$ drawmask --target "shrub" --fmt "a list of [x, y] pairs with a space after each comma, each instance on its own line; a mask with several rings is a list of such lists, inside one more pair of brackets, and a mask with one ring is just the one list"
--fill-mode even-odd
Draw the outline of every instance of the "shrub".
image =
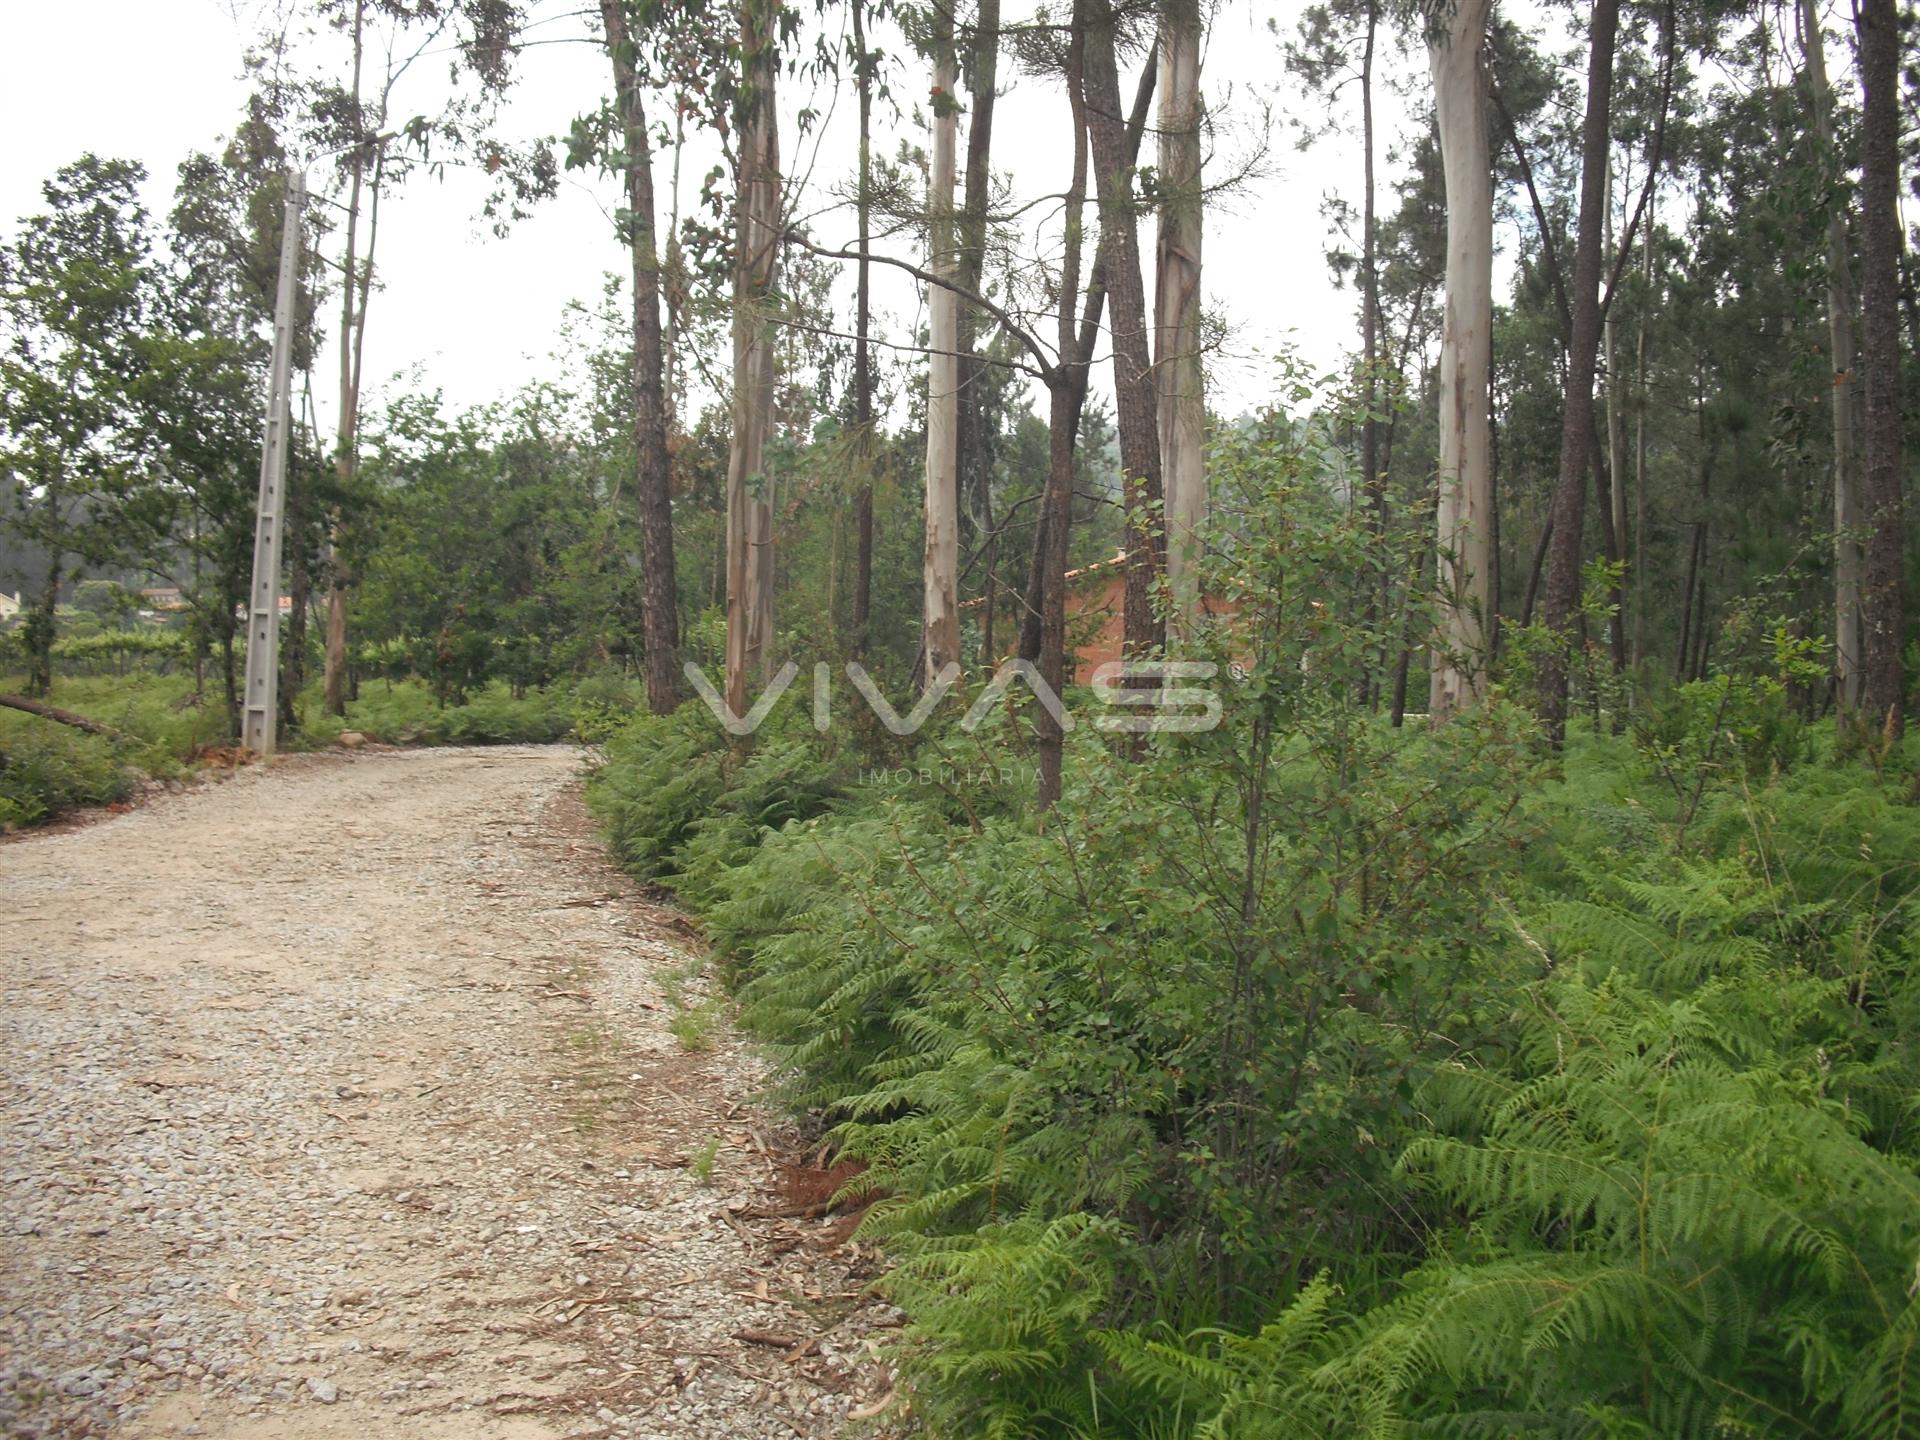
[[6, 739], [0, 754], [0, 831], [38, 824], [70, 808], [114, 803], [126, 799], [134, 789], [134, 775], [117, 758], [110, 742], [43, 723], [34, 729]]

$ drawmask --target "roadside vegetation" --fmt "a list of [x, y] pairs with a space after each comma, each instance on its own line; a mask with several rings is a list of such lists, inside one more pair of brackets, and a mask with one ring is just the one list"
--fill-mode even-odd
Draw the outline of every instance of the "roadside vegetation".
[[[881, 1287], [910, 1317], [894, 1358], [913, 1411], [936, 1436], [1225, 1437], [1520, 1433], [1658, 1437], [1790, 1432], [1867, 1439], [1910, 1433], [1920, 1302], [1914, 1299], [1920, 851], [1911, 744], [1836, 743], [1832, 723], [1809, 718], [1807, 648], [1750, 615], [1728, 624], [1706, 677], [1629, 692], [1595, 669], [1559, 753], [1510, 694], [1545, 635], [1511, 634], [1505, 684], [1444, 728], [1395, 727], [1358, 697], [1383, 638], [1347, 579], [1382, 557], [1365, 524], [1315, 497], [1313, 449], [1274, 438], [1235, 460], [1254, 524], [1211, 579], [1241, 618], [1203, 643], [1241, 663], [1215, 731], [1153, 737], [1143, 760], [1087, 722], [1072, 731], [1061, 803], [1036, 813], [1031, 732], [1002, 715], [965, 734], [955, 702], [911, 740], [842, 710], [824, 735], [792, 695], [747, 742], [730, 739], [702, 704], [636, 720], [611, 741], [589, 791], [621, 862], [698, 913], [747, 1024], [782, 1060], [782, 1096], [861, 1169], [844, 1192], [889, 1260]], [[1102, 708], [1079, 691], [1068, 702], [1084, 723]]]
[[[146, 779], [173, 780], [208, 766], [231, 767], [242, 759], [232, 747], [224, 707], [197, 689], [190, 671], [116, 664], [111, 673], [69, 676], [60, 682], [58, 708], [112, 728], [115, 736], [93, 734], [0, 705], [0, 832], [41, 824], [73, 809], [111, 805], [131, 799]], [[294, 751], [324, 748], [349, 731], [372, 743], [394, 745], [540, 744], [573, 739], [594, 744], [629, 715], [638, 703], [638, 684], [610, 674], [516, 693], [507, 682], [488, 682], [453, 705], [436, 697], [430, 683], [405, 675], [368, 683], [340, 718], [323, 712], [316, 684], [302, 700], [312, 717], [289, 748]], [[0, 670], [0, 694], [20, 690], [19, 679]]]

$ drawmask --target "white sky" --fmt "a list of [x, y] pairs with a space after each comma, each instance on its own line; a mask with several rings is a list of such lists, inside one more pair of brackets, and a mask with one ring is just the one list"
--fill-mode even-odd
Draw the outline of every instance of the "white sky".
[[[605, 274], [625, 268], [608, 216], [618, 201], [615, 181], [564, 171], [560, 195], [501, 241], [477, 217], [481, 188], [472, 176], [417, 177], [385, 203], [365, 369], [371, 391], [402, 371], [461, 405], [490, 401], [535, 377], [561, 378], [552, 355], [566, 301], [597, 297]], [[168, 210], [176, 167], [191, 149], [212, 150], [239, 118], [247, 91], [239, 61], [264, 8], [254, 0], [88, 0], [84, 5], [8, 5], [8, 73], [0, 90], [0, 236], [41, 207], [40, 184], [59, 166], [87, 151], [142, 161], [151, 177], [146, 200], [156, 217]], [[1231, 414], [1268, 396], [1269, 358], [1290, 335], [1310, 362], [1330, 367], [1354, 341], [1355, 296], [1333, 288], [1324, 259], [1323, 194], [1340, 189], [1358, 203], [1358, 136], [1336, 136], [1301, 154], [1281, 117], [1289, 90], [1267, 16], [1291, 35], [1302, 0], [1279, 0], [1276, 6], [1229, 5], [1215, 22], [1204, 64], [1210, 108], [1227, 124], [1221, 159], [1246, 152], [1261, 92], [1277, 99], [1266, 174], [1245, 192], [1221, 201], [1208, 213], [1205, 256], [1206, 302], [1236, 326], [1231, 344], [1213, 368], [1214, 407]], [[603, 53], [588, 44], [547, 43], [525, 50], [502, 132], [513, 138], [563, 134], [573, 116], [594, 107], [609, 87]], [[1008, 74], [1005, 64], [994, 138], [996, 171], [1011, 171], [1017, 196], [1065, 189], [1064, 102], [1057, 85]], [[854, 106], [836, 104], [811, 170], [815, 195], [798, 203], [801, 214], [819, 208], [852, 171]], [[579, 0], [528, 0], [536, 35], [547, 42], [591, 34]], [[920, 303], [909, 281], [879, 282], [875, 299], [904, 340]], [[796, 138], [789, 118], [803, 99], [798, 83], [784, 82], [782, 152], [791, 175], [804, 168], [814, 148]], [[443, 68], [423, 66], [396, 104], [403, 114], [435, 108]], [[1400, 102], [1382, 96], [1380, 205], [1392, 205], [1387, 148], [1405, 123]], [[923, 135], [876, 105], [876, 154], [891, 153], [900, 135], [917, 144]], [[851, 214], [818, 218], [812, 231], [823, 244], [852, 244]], [[689, 156], [682, 175], [685, 208], [708, 162]], [[925, 92], [924, 78], [912, 73], [894, 81], [904, 106]], [[324, 368], [314, 378], [323, 417], [330, 412]], [[667, 175], [663, 156], [656, 175], [664, 217]], [[1141, 236], [1144, 255], [1153, 253], [1150, 223]]]

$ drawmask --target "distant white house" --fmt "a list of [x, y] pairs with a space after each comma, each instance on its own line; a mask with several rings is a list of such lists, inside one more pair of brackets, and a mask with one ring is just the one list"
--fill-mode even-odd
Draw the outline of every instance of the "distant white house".
[[18, 618], [23, 608], [21, 595], [0, 591], [0, 625], [4, 625]]
[[[293, 602], [292, 597], [286, 594], [280, 594], [277, 599], [278, 613], [280, 618], [284, 621], [291, 615]], [[243, 623], [247, 622], [249, 615], [248, 607], [244, 603], [235, 607], [234, 613], [236, 620]]]

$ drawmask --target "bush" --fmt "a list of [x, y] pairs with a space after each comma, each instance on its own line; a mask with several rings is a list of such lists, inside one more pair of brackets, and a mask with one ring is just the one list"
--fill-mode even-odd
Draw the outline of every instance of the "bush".
[[[702, 712], [637, 722], [612, 743], [592, 793], [624, 864], [678, 888], [729, 961], [746, 1020], [783, 1061], [783, 1094], [866, 1167], [854, 1182], [893, 1267], [881, 1284], [910, 1317], [893, 1357], [927, 1433], [946, 1436], [1219, 1437], [1514, 1435], [1713, 1437], [1774, 1432], [1867, 1438], [1920, 1433], [1920, 1300], [1915, 1300], [1920, 928], [1920, 811], [1896, 781], [1811, 764], [1815, 741], [1768, 676], [1727, 670], [1651, 709], [1632, 739], [1580, 733], [1558, 758], [1499, 696], [1437, 731], [1395, 731], [1353, 702], [1370, 667], [1400, 644], [1399, 619], [1373, 621], [1351, 578], [1411, 568], [1316, 482], [1313, 435], [1275, 425], [1224, 436], [1214, 471], [1244, 522], [1230, 563], [1211, 580], [1236, 620], [1196, 644], [1242, 674], [1216, 731], [1154, 738], [1137, 764], [1087, 725], [1069, 735], [1066, 795], [1042, 820], [1022, 783], [892, 785], [856, 750], [808, 733], [797, 705], [736, 751]], [[1031, 765], [1019, 731], [964, 738], [935, 727], [883, 764], [939, 774], [957, 752]], [[1797, 665], [1800, 644], [1775, 630], [1772, 647]], [[1890, 777], [1912, 756], [1877, 756]]]
[[405, 745], [551, 744], [576, 734], [575, 696], [563, 687], [528, 691], [517, 697], [502, 681], [490, 684], [455, 704], [441, 704], [422, 681], [409, 681], [364, 683], [359, 699], [349, 702], [344, 721], [325, 715], [314, 693], [306, 697], [308, 718], [303, 739], [309, 743], [327, 744], [343, 729], [355, 730], [378, 742]]
[[114, 803], [125, 799], [133, 792], [135, 777], [116, 757], [111, 743], [99, 737], [88, 736], [43, 722], [36, 730], [5, 738], [0, 756], [0, 832], [42, 823], [69, 808]]

